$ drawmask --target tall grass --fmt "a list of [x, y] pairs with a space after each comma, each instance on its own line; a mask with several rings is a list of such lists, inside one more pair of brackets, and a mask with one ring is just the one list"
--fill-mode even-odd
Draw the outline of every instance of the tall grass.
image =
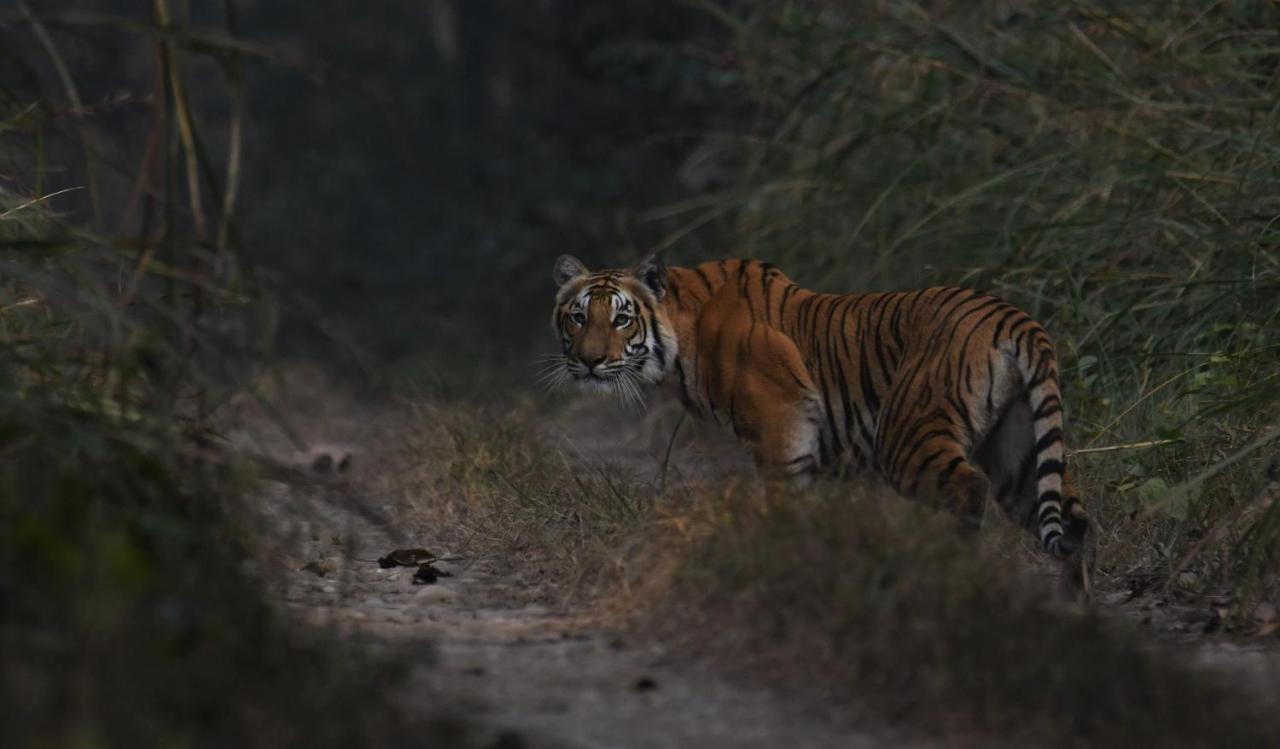
[[[234, 511], [243, 485], [217, 434], [218, 407], [254, 372], [271, 341], [273, 308], [242, 255], [234, 219], [242, 106], [232, 103], [228, 155], [215, 159], [187, 94], [190, 59], [202, 52], [227, 65], [231, 101], [238, 102], [243, 88], [237, 53], [193, 42], [179, 31], [185, 16], [157, 0], [142, 52], [154, 62], [150, 107], [142, 112], [142, 145], [109, 128], [88, 103], [100, 100], [61, 42], [23, 2], [21, 29], [5, 32], [14, 43], [5, 53], [26, 74], [0, 79], [0, 456], [0, 721], [6, 746], [182, 746], [385, 745], [416, 737], [467, 745], [460, 725], [426, 716], [411, 718], [376, 696], [401, 670], [367, 657], [353, 644], [336, 645], [317, 634], [290, 632], [265, 604]], [[234, 34], [234, 3], [226, 3], [229, 34]]]
[[1218, 524], [1263, 494], [1264, 472], [1280, 435], [1280, 253], [1280, 106], [1280, 8], [1263, 2], [1099, 4], [1075, 0], [1060, 3], [754, 2], [709, 6], [735, 35], [736, 89], [749, 112], [702, 141], [683, 172], [692, 184], [713, 184], [714, 193], [654, 212], [676, 242], [705, 254], [741, 253], [777, 262], [804, 283], [831, 290], [895, 289], [935, 283], [974, 285], [1005, 295], [1042, 319], [1056, 336], [1068, 391], [1070, 444], [1084, 450], [1074, 459], [1114, 562], [1161, 576], [1213, 559], [1198, 588], [1220, 585], [1274, 597], [1280, 542], [1275, 505], [1226, 531]]

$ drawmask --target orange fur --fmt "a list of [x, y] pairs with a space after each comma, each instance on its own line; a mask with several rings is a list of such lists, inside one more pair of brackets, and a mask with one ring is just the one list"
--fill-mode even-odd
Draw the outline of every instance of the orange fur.
[[554, 320], [571, 374], [587, 381], [609, 382], [608, 371], [631, 372], [637, 380], [668, 383], [693, 413], [729, 426], [752, 451], [763, 476], [807, 481], [819, 474], [876, 470], [902, 493], [950, 508], [971, 526], [979, 523], [987, 496], [1038, 536], [1046, 551], [1061, 559], [1078, 559], [1086, 541], [1087, 514], [1067, 479], [1056, 363], [1050, 338], [1034, 319], [1001, 299], [975, 291], [942, 287], [903, 292], [856, 295], [821, 294], [800, 288], [773, 265], [753, 260], [724, 260], [687, 268], [666, 268], [658, 257], [649, 257], [634, 269], [590, 273], [576, 259], [561, 258], [555, 275], [560, 288]]

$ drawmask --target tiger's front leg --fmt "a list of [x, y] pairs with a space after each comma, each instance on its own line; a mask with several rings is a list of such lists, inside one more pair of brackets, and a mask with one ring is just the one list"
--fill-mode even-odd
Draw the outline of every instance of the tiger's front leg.
[[805, 488], [812, 485], [823, 464], [820, 432], [822, 420], [821, 402], [818, 396], [803, 380], [807, 378], [797, 353], [792, 371], [800, 377], [780, 377], [778, 372], [746, 372], [735, 385], [731, 402], [730, 416], [735, 433], [750, 446], [760, 475], [769, 483], [783, 483], [794, 487]]
[[818, 409], [812, 402], [803, 399], [798, 401], [778, 402], [762, 404], [760, 433], [749, 439], [759, 473], [768, 482], [783, 483], [796, 488], [809, 488], [823, 466], [821, 460]]
[[823, 466], [820, 439], [823, 406], [814, 381], [795, 342], [779, 331], [768, 326], [749, 324], [753, 313], [741, 299], [733, 296], [720, 296], [706, 309], [699, 327], [696, 371], [710, 375], [699, 380], [698, 402], [709, 404], [718, 421], [728, 421], [737, 437], [750, 447], [761, 476], [767, 481], [809, 486]]

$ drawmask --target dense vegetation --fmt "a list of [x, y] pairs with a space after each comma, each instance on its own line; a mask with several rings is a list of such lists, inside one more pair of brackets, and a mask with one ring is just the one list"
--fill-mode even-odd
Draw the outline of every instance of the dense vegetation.
[[681, 206], [687, 229], [708, 224], [706, 244], [730, 237], [741, 252], [770, 259], [827, 290], [904, 288], [927, 283], [970, 284], [1002, 293], [1041, 318], [1058, 338], [1070, 405], [1070, 444], [1083, 449], [1131, 444], [1133, 449], [1077, 455], [1075, 463], [1104, 530], [1110, 563], [1162, 579], [1194, 568], [1202, 574], [1180, 578], [1202, 593], [1221, 585], [1246, 594], [1238, 603], [1247, 609], [1258, 596], [1273, 596], [1280, 555], [1280, 507], [1263, 494], [1280, 418], [1280, 230], [1275, 221], [1280, 205], [1280, 113], [1275, 104], [1280, 88], [1280, 10], [1266, 3], [1128, 3], [1106, 7], [1090, 2], [951, 4], [930, 12], [912, 3], [768, 4], [727, 20], [736, 30], [743, 94], [757, 106], [750, 126], [711, 136], [697, 153], [696, 169], [724, 176], [711, 192]]
[[[337, 643], [323, 633], [294, 631], [262, 598], [262, 571], [250, 563], [239, 502], [246, 478], [218, 435], [222, 406], [251, 381], [272, 338], [272, 302], [244, 257], [234, 220], [234, 189], [239, 153], [214, 161], [184, 99], [192, 75], [182, 59], [200, 50], [224, 67], [234, 97], [241, 64], [238, 54], [182, 41], [138, 39], [161, 81], [142, 117], [145, 146], [102, 111], [117, 103], [80, 93], [69, 59], [44, 25], [24, 17], [23, 33], [12, 33], [5, 54], [20, 73], [0, 80], [0, 726], [5, 746], [377, 746], [424, 738], [465, 746], [461, 726], [432, 716], [407, 716], [382, 699], [368, 699], [399, 670], [364, 653], [359, 643]], [[117, 160], [141, 151], [136, 165]]]

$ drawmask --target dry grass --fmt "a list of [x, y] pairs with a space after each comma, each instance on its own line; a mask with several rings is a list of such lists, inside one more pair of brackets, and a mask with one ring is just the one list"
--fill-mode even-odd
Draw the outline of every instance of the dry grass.
[[[1255, 715], [1216, 683], [1147, 641], [1129, 624], [1052, 600], [1053, 579], [1023, 552], [1022, 537], [994, 518], [980, 549], [959, 539], [949, 518], [871, 487], [841, 484], [767, 498], [752, 480], [673, 484], [661, 492], [647, 480], [621, 478], [629, 469], [563, 453], [544, 435], [544, 417], [527, 403], [498, 405], [420, 405], [412, 450], [421, 469], [396, 481], [403, 492], [444, 526], [455, 526], [473, 551], [512, 561], [528, 571], [529, 595], [584, 604], [596, 618], [641, 627], [720, 656], [750, 677], [843, 699], [851, 706], [910, 729], [1047, 745], [1113, 745], [1154, 742], [1257, 745], [1262, 741]], [[608, 435], [584, 434], [584, 440], [608, 441]]]
[[911, 727], [1047, 745], [1125, 745], [1152, 743], [1258, 745], [1267, 733], [1248, 720], [1248, 711], [1217, 683], [1185, 666], [1174, 654], [1150, 646], [1129, 626], [1051, 599], [1052, 578], [1025, 566], [1007, 547], [978, 550], [958, 537], [950, 519], [892, 496], [828, 486], [817, 492], [771, 498], [734, 498], [721, 523], [688, 551], [678, 592], [724, 614], [799, 661], [793, 680], [815, 665], [831, 687], [884, 715]]
[[[418, 468], [388, 479], [411, 513], [426, 514], [432, 526], [441, 528], [456, 548], [500, 560], [525, 576], [533, 595], [556, 590], [563, 594], [583, 591], [605, 579], [617, 568], [617, 544], [624, 544], [652, 518], [653, 492], [621, 470], [571, 456], [550, 447], [538, 435], [538, 414], [530, 401], [481, 404], [420, 402], [414, 405], [404, 447], [410, 455], [405, 462]], [[550, 588], [536, 586], [538, 577], [553, 581]]]

